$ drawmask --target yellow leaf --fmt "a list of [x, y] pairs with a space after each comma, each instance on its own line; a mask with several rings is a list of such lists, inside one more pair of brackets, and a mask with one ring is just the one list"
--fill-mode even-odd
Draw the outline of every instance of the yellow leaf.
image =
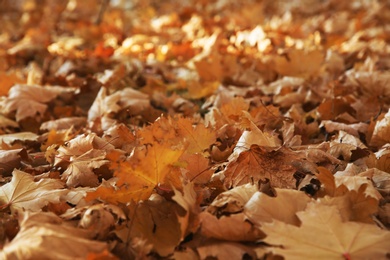
[[189, 144], [187, 148], [187, 153], [204, 153], [216, 140], [216, 133], [213, 129], [207, 128], [204, 124], [200, 123], [193, 125], [193, 120], [188, 118], [181, 117], [177, 121], [178, 128], [178, 132], [187, 140]]

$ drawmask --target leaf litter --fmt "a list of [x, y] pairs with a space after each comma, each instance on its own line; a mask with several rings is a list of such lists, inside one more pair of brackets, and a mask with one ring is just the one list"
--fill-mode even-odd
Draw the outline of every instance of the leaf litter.
[[390, 255], [390, 215], [389, 112], [390, 107], [389, 38], [390, 7], [383, 1], [255, 1], [199, 1], [124, 1], [74, 0], [39, 3], [34, 0], [6, 1], [0, 3], [0, 155], [0, 254], [2, 259], [204, 259], [208, 258], [235, 259], [388, 259]]

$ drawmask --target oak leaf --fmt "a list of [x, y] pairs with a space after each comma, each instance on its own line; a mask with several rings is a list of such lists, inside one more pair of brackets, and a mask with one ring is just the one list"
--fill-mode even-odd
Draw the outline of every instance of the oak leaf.
[[34, 182], [34, 176], [16, 169], [13, 172], [13, 177], [10, 183], [5, 184], [4, 186], [0, 187], [0, 201], [3, 205], [1, 207], [9, 206], [12, 211], [17, 211], [25, 209], [25, 210], [38, 211], [50, 202], [55, 203], [60, 201], [61, 196], [67, 194], [69, 190], [62, 189], [64, 185], [61, 181], [53, 179], [42, 179], [38, 182]]
[[390, 232], [381, 229], [374, 225], [352, 222], [342, 222], [339, 212], [335, 206], [328, 206], [317, 204], [309, 204], [305, 211], [297, 213], [298, 217], [302, 223], [300, 227], [288, 224], [281, 221], [275, 220], [271, 223], [266, 223], [261, 227], [267, 236], [263, 241], [273, 246], [272, 251], [283, 256], [287, 259], [385, 259], [390, 247]]

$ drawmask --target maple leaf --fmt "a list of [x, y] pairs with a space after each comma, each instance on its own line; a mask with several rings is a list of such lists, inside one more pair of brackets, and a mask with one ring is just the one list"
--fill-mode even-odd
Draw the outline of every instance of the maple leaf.
[[186, 139], [189, 144], [186, 150], [189, 153], [205, 153], [205, 150], [209, 148], [216, 140], [216, 133], [213, 129], [207, 128], [203, 123], [199, 123], [193, 126], [193, 120], [186, 118], [180, 117], [176, 122], [178, 128], [178, 132]]
[[210, 180], [210, 178], [214, 171], [213, 171], [209, 165], [209, 160], [202, 155], [200, 154], [192, 154], [184, 153], [182, 157], [180, 159], [181, 161], [186, 162], [186, 168], [181, 170], [184, 171], [184, 175], [188, 180], [197, 184], [204, 183], [208, 183]]
[[66, 145], [62, 146], [57, 150], [58, 154], [55, 159], [54, 165], [66, 165], [66, 169], [61, 178], [66, 181], [67, 186], [71, 187], [75, 187], [80, 185], [85, 186], [98, 186], [98, 179], [96, 175], [93, 171], [93, 169], [97, 169], [104, 165], [109, 163], [109, 161], [105, 159], [107, 151], [113, 149], [113, 146], [94, 134], [90, 134], [86, 136], [81, 135], [69, 141]]
[[185, 212], [184, 216], [178, 212], [178, 220], [180, 224], [181, 230], [181, 240], [183, 240], [187, 234], [191, 232], [195, 232], [198, 227], [198, 215], [200, 211], [200, 208], [197, 201], [197, 195], [194, 189], [194, 186], [192, 182], [188, 182], [190, 183], [183, 185], [183, 193], [173, 187], [175, 195], [171, 198], [186, 211]]
[[9, 90], [14, 84], [19, 83], [23, 83], [23, 81], [20, 77], [17, 72], [8, 73], [2, 72], [0, 72], [0, 96], [5, 96]]
[[14, 148], [12, 149], [22, 148], [20, 143], [29, 142], [34, 142], [38, 141], [38, 135], [34, 133], [30, 132], [20, 132], [18, 133], [0, 135], [0, 145], [3, 149], [8, 150]]
[[137, 136], [139, 136], [142, 144], [145, 144], [157, 142], [168, 142], [174, 144], [180, 143], [182, 138], [178, 136], [175, 128], [172, 122], [172, 118], [168, 117], [158, 117], [152, 124], [141, 129], [137, 132]]
[[103, 251], [107, 248], [107, 244], [103, 242], [91, 240], [93, 235], [90, 231], [70, 226], [62, 223], [62, 219], [52, 213], [31, 213], [27, 212], [22, 214], [22, 218], [20, 222], [20, 230], [15, 238], [4, 246], [0, 252], [0, 258], [4, 259], [84, 259], [90, 252], [98, 253]]
[[110, 204], [97, 204], [95, 205], [68, 209], [65, 213], [60, 216], [64, 219], [73, 219], [81, 217], [79, 224], [80, 227], [87, 229], [93, 234], [96, 234], [92, 237], [96, 237], [102, 239], [106, 238], [110, 230], [118, 221], [122, 221], [126, 220], [126, 216], [123, 212], [122, 209], [117, 206]]
[[159, 184], [163, 184], [171, 171], [172, 165], [178, 161], [179, 157], [183, 154], [184, 150], [172, 150], [169, 145], [156, 143], [151, 144], [151, 145], [137, 149], [128, 161], [120, 162], [118, 164], [114, 169], [115, 170], [114, 174], [117, 178], [116, 187], [115, 191], [113, 188], [101, 186], [93, 193], [89, 194], [88, 199], [93, 199], [99, 197], [104, 200], [114, 203], [120, 202], [125, 203], [132, 201], [132, 200], [137, 201], [148, 199], [154, 188]]
[[271, 197], [262, 192], [258, 192], [254, 193], [250, 200], [246, 203], [244, 209], [244, 213], [252, 223], [255, 223], [259, 225], [264, 222], [270, 222], [273, 220], [277, 220], [282, 221], [286, 223], [298, 226], [300, 222], [296, 215], [297, 212], [305, 209], [307, 205], [311, 200], [306, 194], [300, 191], [284, 189], [275, 188], [276, 197]]
[[62, 179], [65, 180], [68, 187], [85, 186], [89, 186], [94, 187], [98, 185], [98, 180], [97, 176], [93, 171], [93, 169], [97, 169], [104, 165], [109, 163], [109, 161], [104, 159], [106, 155], [105, 151], [97, 150], [91, 150], [79, 156], [72, 156], [70, 163], [67, 168], [62, 175]]
[[0, 200], [2, 204], [2, 208], [9, 206], [13, 212], [25, 209], [33, 211], [38, 211], [48, 203], [51, 202], [55, 203], [60, 201], [60, 197], [68, 193], [68, 190], [62, 189], [64, 185], [59, 180], [51, 179], [42, 179], [38, 182], [34, 182], [34, 177], [27, 173], [15, 169], [13, 172], [13, 177], [10, 183], [5, 184], [4, 186], [0, 187]]
[[20, 162], [21, 164], [22, 159], [28, 159], [27, 154], [25, 149], [15, 149], [13, 150], [1, 150], [0, 153], [0, 173], [3, 177], [4, 176], [10, 175], [13, 170], [14, 169], [20, 167]]
[[[224, 184], [228, 187], [233, 187], [247, 183], [255, 183], [260, 180], [265, 181], [265, 179], [269, 179], [273, 187], [288, 188], [293, 188], [297, 185], [294, 176], [296, 169], [291, 165], [291, 161], [298, 158], [297, 156], [291, 153], [288, 149], [284, 148], [274, 151], [270, 151], [265, 147], [261, 147], [257, 145], [252, 145], [249, 149], [240, 153], [237, 158], [230, 162], [229, 163], [223, 173], [225, 176]], [[285, 159], [288, 153], [290, 157], [287, 162]]]
[[325, 56], [323, 51], [319, 50], [315, 50], [309, 51], [292, 48], [288, 50], [284, 56], [276, 56], [273, 61], [275, 70], [282, 75], [288, 76], [303, 77], [308, 77], [316, 73], [320, 68], [324, 60]]
[[[121, 235], [123, 241], [128, 241], [132, 238], [144, 238], [148, 243], [152, 245], [154, 250], [161, 256], [166, 256], [172, 253], [176, 247], [180, 242], [181, 233], [180, 226], [175, 214], [179, 209], [178, 205], [169, 201], [167, 201], [158, 195], [154, 195], [148, 200], [144, 201], [137, 205], [133, 204], [129, 206], [130, 216], [133, 216], [134, 220], [129, 221], [129, 227], [132, 231], [125, 230], [128, 232], [125, 236]], [[130, 234], [130, 238], [126, 236]]]
[[256, 241], [264, 237], [264, 234], [250, 222], [246, 221], [245, 222], [246, 218], [244, 214], [233, 214], [229, 216], [223, 216], [219, 218], [207, 212], [203, 212], [199, 214], [200, 224], [200, 233], [204, 236], [218, 239], [222, 240], [233, 241]]
[[342, 222], [339, 212], [335, 206], [327, 206], [313, 203], [308, 205], [305, 211], [296, 213], [302, 224], [298, 227], [276, 220], [271, 223], [263, 224], [262, 229], [267, 235], [263, 242], [273, 245], [272, 251], [283, 256], [288, 259], [385, 259], [390, 247], [390, 232], [385, 230], [380, 229], [374, 225], [351, 222]]
[[9, 92], [7, 99], [3, 100], [2, 104], [0, 104], [3, 108], [3, 113], [7, 114], [16, 111], [16, 121], [18, 122], [29, 117], [35, 118], [37, 115], [42, 117], [48, 107], [46, 103], [47, 103], [54, 99], [58, 96], [65, 93], [71, 93], [75, 92], [75, 88], [65, 88], [57, 86], [42, 87], [37, 85], [25, 85], [17, 84], [12, 87]]
[[371, 130], [369, 136], [369, 144], [372, 146], [380, 146], [385, 144], [389, 142], [390, 140], [389, 136], [390, 128], [390, 108], [389, 110], [386, 114], [379, 116], [377, 121], [371, 123], [369, 130]]
[[216, 213], [221, 214], [225, 213], [228, 215], [234, 213], [241, 212], [244, 208], [245, 205], [258, 190], [258, 185], [248, 184], [237, 186], [230, 190], [221, 193], [215, 198], [207, 209], [212, 214], [216, 215]]
[[108, 117], [110, 119], [112, 113], [116, 113], [123, 109], [127, 109], [132, 115], [136, 115], [140, 113], [149, 107], [150, 103], [148, 95], [131, 88], [126, 88], [109, 95], [106, 87], [102, 87], [99, 92], [88, 112], [88, 121], [101, 121], [103, 130], [107, 129], [112, 125], [105, 121]]
[[201, 259], [206, 259], [212, 257], [218, 259], [241, 259], [245, 256], [248, 256], [254, 259], [257, 257], [254, 251], [251, 247], [241, 243], [229, 241], [222, 241], [216, 240], [210, 239], [212, 240], [205, 240], [202, 244], [197, 246], [196, 249]]

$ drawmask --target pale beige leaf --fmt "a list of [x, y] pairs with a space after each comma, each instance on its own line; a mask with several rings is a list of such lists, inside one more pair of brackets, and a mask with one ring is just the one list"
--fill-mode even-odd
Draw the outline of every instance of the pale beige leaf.
[[64, 185], [61, 181], [54, 179], [42, 179], [35, 183], [33, 176], [22, 171], [15, 169], [13, 172], [13, 177], [11, 182], [6, 184], [0, 188], [0, 201], [2, 204], [9, 205], [12, 211], [24, 210], [38, 211], [50, 202], [55, 203], [60, 201], [60, 197], [68, 193], [68, 190], [62, 189]]
[[256, 192], [252, 197], [246, 204], [244, 208], [244, 213], [252, 223], [255, 223], [259, 225], [264, 222], [270, 222], [274, 220], [282, 221], [289, 224], [298, 226], [301, 223], [296, 215], [297, 212], [305, 209], [307, 205], [311, 200], [311, 198], [303, 192], [295, 190], [283, 189], [276, 189], [276, 197], [271, 197], [264, 193], [260, 192]]
[[284, 256], [286, 260], [293, 259], [378, 259], [385, 259], [385, 255], [390, 252], [390, 232], [379, 228], [375, 225], [352, 222], [342, 222], [339, 212], [336, 207], [317, 204], [309, 204], [306, 210], [298, 213], [298, 216], [303, 224], [299, 227], [276, 220], [271, 223], [266, 223], [261, 227], [267, 236], [263, 241], [274, 246], [272, 249], [274, 253]]

